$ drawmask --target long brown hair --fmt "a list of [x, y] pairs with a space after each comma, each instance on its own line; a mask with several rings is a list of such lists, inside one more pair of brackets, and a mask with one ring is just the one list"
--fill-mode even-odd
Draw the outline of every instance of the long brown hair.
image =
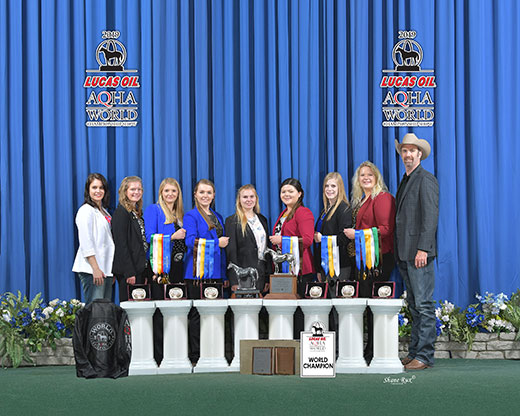
[[245, 235], [247, 224], [247, 218], [240, 202], [240, 195], [242, 191], [248, 190], [252, 190], [256, 197], [256, 202], [253, 210], [256, 214], [260, 214], [259, 198], [257, 192], [255, 188], [252, 184], [246, 184], [239, 188], [237, 192], [236, 199], [236, 215], [240, 221], [241, 226], [243, 235]]
[[[200, 179], [195, 186], [194, 191], [194, 199], [196, 208], [204, 219], [208, 226], [209, 231], [215, 227], [213, 223], [210, 219], [209, 217], [200, 206], [196, 197], [195, 196], [200, 185], [207, 185], [212, 187], [215, 196], [215, 188], [214, 183], [207, 179]], [[211, 202], [210, 206], [214, 204], [215, 199], [213, 199], [212, 204]]]
[[90, 173], [87, 178], [85, 185], [84, 196], [84, 203], [89, 205], [95, 208], [98, 208], [97, 204], [91, 199], [90, 194], [90, 186], [95, 179], [99, 180], [102, 184], [103, 189], [104, 191], [104, 195], [102, 199], [101, 204], [103, 208], [107, 208], [109, 204], [110, 194], [108, 184], [106, 178], [102, 174], [98, 173]]
[[142, 181], [140, 177], [136, 176], [128, 176], [123, 179], [121, 183], [118, 191], [119, 197], [119, 204], [123, 206], [128, 212], [135, 212], [139, 217], [143, 217], [142, 216], [143, 197], [136, 203], [130, 201], [127, 196], [127, 191], [131, 182], [136, 182], [140, 183], [142, 189]]
[[286, 185], [290, 185], [294, 187], [297, 191], [297, 192], [301, 192], [301, 194], [298, 200], [293, 208], [286, 218], [286, 221], [291, 220], [294, 215], [296, 211], [300, 206], [304, 206], [303, 203], [304, 192], [301, 184], [299, 180], [294, 178], [288, 178], [284, 180], [280, 186], [280, 192], [281, 194], [281, 189]]
[[[169, 224], [176, 223], [182, 226], [182, 222], [184, 213], [182, 193], [180, 186], [177, 180], [173, 178], [165, 178], [161, 183], [159, 188], [158, 197], [158, 203], [162, 209], [165, 215], [166, 219], [165, 224]], [[176, 187], [178, 192], [178, 196], [173, 206], [172, 211], [167, 205], [162, 196], [162, 193], [167, 184]]]
[[330, 210], [329, 214], [326, 216], [328, 221], [333, 215], [342, 201], [349, 205], [348, 199], [346, 193], [343, 180], [341, 175], [337, 172], [329, 172], [325, 177], [323, 183], [323, 200], [324, 210], [326, 211], [328, 207], [328, 200], [326, 196], [325, 187], [328, 181], [332, 179], [336, 181], [338, 189], [338, 193], [336, 201], [334, 205]]

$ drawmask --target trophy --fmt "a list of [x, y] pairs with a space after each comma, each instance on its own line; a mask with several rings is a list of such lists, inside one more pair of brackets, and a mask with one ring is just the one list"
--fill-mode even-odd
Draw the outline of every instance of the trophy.
[[[269, 294], [264, 297], [267, 299], [297, 299], [297, 277], [295, 273], [296, 267], [296, 257], [291, 253], [279, 253], [271, 249], [267, 248], [263, 254], [269, 254], [275, 266], [275, 270], [274, 274], [270, 275]], [[289, 273], [280, 273], [279, 270], [280, 263], [288, 262], [289, 266]], [[300, 258], [300, 264], [302, 264], [303, 246], [301, 238], [298, 237]]]
[[377, 281], [373, 283], [373, 290], [372, 297], [374, 298], [387, 299], [394, 298], [395, 292], [395, 282], [387, 281]]
[[127, 285], [128, 301], [146, 301], [151, 300], [151, 292], [149, 284], [137, 284], [133, 285]]
[[232, 298], [256, 298], [261, 297], [260, 292], [257, 288], [257, 283], [259, 278], [257, 269], [252, 267], [242, 268], [230, 262], [227, 269], [232, 269], [235, 273], [237, 277], [238, 282], [238, 286], [237, 290], [233, 293]]

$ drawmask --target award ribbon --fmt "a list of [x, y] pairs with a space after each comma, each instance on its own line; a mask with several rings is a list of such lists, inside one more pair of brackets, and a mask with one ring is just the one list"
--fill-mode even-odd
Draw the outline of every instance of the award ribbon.
[[[288, 237], [290, 236], [282, 236], [282, 254], [292, 253], [295, 259], [295, 264], [293, 272], [296, 277], [299, 273], [300, 267], [300, 261], [299, 244], [298, 237], [294, 236]], [[282, 262], [282, 273], [290, 273], [288, 262]]]
[[196, 277], [199, 279], [208, 279], [213, 277], [214, 269], [214, 260], [215, 240], [212, 240], [200, 238], [198, 240], [197, 254], [196, 267]]
[[361, 230], [355, 230], [355, 237], [354, 242], [355, 240], [356, 261], [357, 270], [362, 271], [362, 263], [361, 252], [362, 248], [361, 247], [365, 245], [363, 244], [362, 243], [362, 234], [363, 234]]
[[377, 227], [373, 227], [372, 230], [374, 246], [375, 256], [375, 267], [379, 266], [380, 262], [380, 256], [379, 239], [379, 235]]
[[150, 260], [152, 268], [153, 273], [157, 275], [168, 274], [170, 270], [170, 261], [171, 257], [170, 252], [171, 250], [170, 245], [171, 235], [156, 234], [152, 234], [151, 238], [150, 255]]
[[339, 248], [337, 244], [337, 236], [322, 236], [321, 247], [321, 264], [326, 275], [330, 275], [331, 279], [335, 275], [339, 275], [340, 270], [339, 257]]
[[365, 263], [369, 271], [370, 269], [371, 271], [373, 264], [373, 242], [372, 233], [371, 229], [364, 229], [363, 232], [364, 233], [365, 245], [366, 254]]

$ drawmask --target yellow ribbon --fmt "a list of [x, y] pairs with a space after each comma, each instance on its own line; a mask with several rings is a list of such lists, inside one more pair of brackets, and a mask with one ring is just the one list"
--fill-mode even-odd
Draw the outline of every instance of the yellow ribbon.
[[372, 268], [372, 234], [371, 229], [367, 229], [363, 230], [365, 238], [366, 256], [366, 264], [368, 269], [371, 270]]
[[329, 260], [329, 274], [332, 278], [333, 277], [335, 273], [334, 266], [333, 249], [332, 246], [332, 237], [328, 237], [327, 240], [327, 244]]
[[202, 279], [204, 275], [204, 261], [205, 253], [206, 239], [199, 239], [200, 262], [199, 267], [200, 272], [199, 275], [199, 279]]

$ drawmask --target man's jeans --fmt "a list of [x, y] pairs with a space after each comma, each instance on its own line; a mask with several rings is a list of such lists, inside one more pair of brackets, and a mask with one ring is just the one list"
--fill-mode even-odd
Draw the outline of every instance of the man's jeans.
[[436, 320], [434, 303], [433, 299], [434, 283], [434, 269], [433, 258], [428, 258], [427, 266], [420, 268], [416, 268], [413, 261], [398, 261], [399, 270], [406, 286], [407, 294], [406, 300], [412, 316], [412, 321], [411, 340], [409, 346], [408, 357], [416, 359], [428, 365], [433, 365], [434, 361], [434, 344], [437, 338], [436, 329]]

